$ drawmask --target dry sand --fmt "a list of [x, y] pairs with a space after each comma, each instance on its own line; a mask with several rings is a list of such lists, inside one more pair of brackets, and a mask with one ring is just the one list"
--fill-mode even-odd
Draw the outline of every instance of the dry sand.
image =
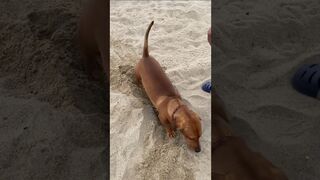
[[[210, 95], [201, 91], [200, 86], [203, 81], [210, 78], [211, 68], [210, 59], [211, 55], [206, 33], [210, 26], [211, 14], [210, 1], [178, 1], [174, 2], [144, 1], [112, 1], [110, 14], [111, 58], [111, 128], [110, 132], [111, 156], [111, 180], [125, 180], [129, 179], [136, 180], [167, 180], [171, 179], [198, 180], [208, 180], [211, 176], [211, 130]], [[156, 21], [149, 35], [149, 46], [150, 54], [155, 57], [166, 70], [168, 76], [184, 98], [203, 119], [203, 134], [201, 140], [202, 152], [197, 154], [187, 149], [181, 134], [174, 140], [169, 140], [166, 136], [165, 131], [157, 119], [150, 103], [142, 90], [135, 83], [133, 68], [142, 55], [143, 38], [147, 27], [152, 20]]]
[[0, 2], [0, 179], [24, 180], [29, 179], [61, 179], [66, 180], [89, 179], [106, 180], [106, 174], [106, 106], [105, 89], [98, 82], [90, 82], [81, 67], [75, 41], [75, 34], [80, 4], [79, 1], [67, 0], [5, 0]]
[[214, 28], [214, 65], [213, 69], [215, 85], [226, 103], [233, 117], [231, 121], [233, 128], [246, 139], [253, 148], [261, 152], [275, 164], [283, 169], [291, 180], [317, 180], [320, 176], [320, 110], [320, 101], [303, 95], [293, 90], [290, 84], [290, 79], [297, 68], [304, 63], [320, 63], [320, 3], [316, 0], [280, 0], [276, 1], [254, 0], [246, 1], [231, 0], [227, 1], [215, 1], [213, 10]]

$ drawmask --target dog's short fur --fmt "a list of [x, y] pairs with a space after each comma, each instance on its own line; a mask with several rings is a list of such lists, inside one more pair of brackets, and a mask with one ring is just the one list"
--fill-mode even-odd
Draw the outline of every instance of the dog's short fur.
[[213, 148], [212, 146], [213, 152], [212, 156], [213, 164], [213, 179], [218, 180], [283, 180], [287, 180], [287, 178], [283, 172], [260, 154], [253, 151], [249, 149], [247, 145], [242, 138], [236, 136], [227, 123], [228, 119], [227, 114], [225, 110], [224, 105], [220, 97], [213, 90], [213, 110]]
[[196, 113], [191, 110], [183, 103], [180, 95], [164, 72], [160, 65], [153, 57], [149, 55], [148, 48], [148, 38], [149, 32], [153, 24], [153, 20], [147, 30], [145, 36], [144, 43], [143, 56], [139, 61], [135, 68], [135, 74], [138, 82], [142, 84], [146, 93], [154, 106], [158, 112], [158, 116], [162, 125], [166, 128], [169, 137], [175, 137], [175, 130], [178, 129], [184, 136], [189, 147], [195, 151], [200, 153], [201, 149], [199, 139], [202, 133], [200, 118]]
[[107, 0], [92, 0], [84, 10], [84, 13], [81, 15], [79, 27], [79, 35], [80, 45], [82, 52], [85, 57], [84, 62], [85, 67], [89, 74], [93, 79], [99, 79], [104, 73], [108, 82], [109, 76], [109, 57], [107, 51], [109, 47], [108, 42], [109, 44], [108, 37], [108, 28], [109, 30], [108, 21], [108, 5], [109, 5]]

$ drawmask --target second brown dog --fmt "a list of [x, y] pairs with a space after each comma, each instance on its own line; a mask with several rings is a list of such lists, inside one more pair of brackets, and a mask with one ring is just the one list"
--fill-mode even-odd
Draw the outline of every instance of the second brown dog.
[[201, 121], [200, 117], [183, 103], [180, 95], [164, 72], [160, 65], [153, 57], [149, 55], [148, 48], [148, 38], [149, 32], [154, 22], [152, 21], [147, 30], [145, 35], [143, 53], [142, 57], [138, 63], [135, 68], [135, 74], [138, 82], [142, 84], [145, 91], [154, 106], [158, 112], [158, 116], [162, 125], [165, 127], [168, 135], [171, 138], [175, 136], [175, 130], [179, 130], [184, 136], [188, 146], [190, 148], [196, 152], [200, 152], [201, 150], [200, 142], [199, 140], [202, 133], [201, 125]]

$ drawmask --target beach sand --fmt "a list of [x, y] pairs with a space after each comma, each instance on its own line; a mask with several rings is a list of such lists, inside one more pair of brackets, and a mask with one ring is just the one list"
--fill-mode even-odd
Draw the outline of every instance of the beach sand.
[[215, 1], [213, 10], [214, 30], [214, 50], [213, 69], [215, 86], [225, 102], [232, 116], [231, 123], [233, 128], [245, 139], [252, 148], [262, 153], [276, 165], [283, 169], [291, 180], [315, 180], [320, 178], [320, 130], [320, 101], [303, 95], [295, 91], [290, 84], [290, 80], [297, 68], [306, 63], [320, 63], [320, 2], [315, 0], [287, 0], [271, 1], [255, 0], [245, 1], [232, 0], [228, 1]]
[[[111, 180], [124, 180], [128, 179], [137, 180], [166, 180], [170, 179], [199, 180], [211, 180], [211, 113], [210, 108], [211, 104], [210, 95], [203, 92], [200, 88], [202, 82], [211, 78], [211, 56], [210, 47], [207, 41], [207, 33], [211, 19], [211, 6], [210, 1], [179, 1], [173, 2], [167, 1], [163, 2], [153, 1], [111, 1], [110, 16], [110, 40], [111, 88], [111, 97], [110, 140], [111, 148], [110, 152]], [[202, 151], [198, 153], [192, 152], [186, 147], [183, 137], [179, 134], [175, 140], [169, 140], [164, 129], [160, 124], [147, 97], [142, 89], [136, 85], [133, 72], [134, 67], [142, 55], [143, 40], [146, 29], [152, 20], [155, 22], [150, 32], [149, 39], [149, 46], [150, 54], [157, 59], [166, 71], [168, 76], [186, 101], [202, 118], [203, 133], [201, 139]]]
[[80, 7], [80, 2], [71, 0], [11, 0], [0, 2], [0, 179], [62, 179], [66, 180], [87, 179], [105, 180], [107, 175], [106, 168], [107, 159], [106, 152], [106, 133], [107, 105], [105, 91], [101, 83], [89, 81], [86, 74], [81, 66], [75, 35]]

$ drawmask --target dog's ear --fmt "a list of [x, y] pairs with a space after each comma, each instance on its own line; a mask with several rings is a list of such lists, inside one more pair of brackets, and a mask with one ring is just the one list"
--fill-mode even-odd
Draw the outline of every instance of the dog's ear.
[[191, 111], [192, 115], [194, 116], [201, 121], [202, 121], [202, 120], [198, 114], [193, 111]]
[[171, 117], [174, 119], [172, 119], [174, 123], [171, 125], [174, 127], [171, 127], [175, 130], [180, 130], [181, 129], [180, 126], [177, 125], [177, 115], [175, 114]]
[[173, 116], [173, 120], [175, 123], [174, 122], [175, 126], [174, 128], [178, 130], [183, 130], [185, 127], [185, 121], [183, 120], [178, 120], [178, 118], [182, 118], [180, 114], [179, 113], [175, 113]]
[[179, 130], [180, 130], [180, 126], [177, 125], [177, 120], [176, 122], [177, 117], [174, 115], [173, 117], [172, 115], [172, 120], [171, 127], [174, 131], [178, 129]]
[[179, 101], [174, 100], [170, 100], [172, 101], [169, 101], [168, 105], [167, 109], [168, 107], [167, 111], [168, 109], [168, 114], [173, 114], [179, 106]]

